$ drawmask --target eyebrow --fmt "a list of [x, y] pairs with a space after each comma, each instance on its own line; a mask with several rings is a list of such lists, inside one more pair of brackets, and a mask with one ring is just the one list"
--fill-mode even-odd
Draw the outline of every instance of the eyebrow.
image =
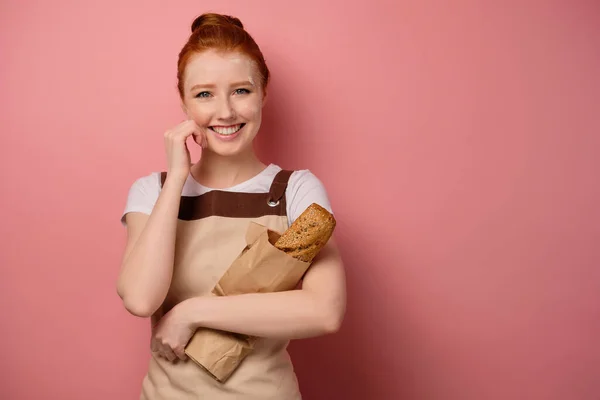
[[[213, 84], [197, 84], [193, 86], [192, 86], [190, 90], [191, 91], [202, 88], [214, 88], [217, 86]], [[246, 80], [247, 81], [234, 82], [236, 83], [231, 84], [232, 87], [239, 86], [254, 86], [251, 82]]]

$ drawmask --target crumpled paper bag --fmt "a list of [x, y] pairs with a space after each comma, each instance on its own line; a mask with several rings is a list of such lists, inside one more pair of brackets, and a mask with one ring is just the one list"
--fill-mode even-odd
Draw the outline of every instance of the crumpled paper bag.
[[[247, 230], [246, 241], [247, 245], [225, 273], [212, 291], [212, 295], [225, 296], [252, 293], [264, 293], [291, 290], [295, 288], [309, 267], [311, 263], [298, 260], [274, 246], [281, 234], [252, 221]], [[252, 350], [257, 338], [235, 333], [203, 328], [199, 328], [194, 334], [185, 349], [185, 353], [195, 362], [220, 382], [225, 382], [237, 368], [243, 360]]]

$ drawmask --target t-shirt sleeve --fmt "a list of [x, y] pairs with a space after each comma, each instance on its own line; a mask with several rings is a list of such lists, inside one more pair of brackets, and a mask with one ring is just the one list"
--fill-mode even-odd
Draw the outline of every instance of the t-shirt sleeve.
[[132, 212], [139, 212], [150, 215], [158, 198], [160, 191], [160, 175], [156, 173], [152, 173], [152, 174], [139, 178], [133, 183], [129, 190], [126, 203], [125, 208], [121, 217], [121, 222], [125, 227], [125, 214]]
[[333, 214], [332, 207], [325, 188], [323, 184], [318, 177], [308, 170], [294, 171], [290, 178], [286, 195], [288, 219], [290, 226], [313, 202], [318, 204]]

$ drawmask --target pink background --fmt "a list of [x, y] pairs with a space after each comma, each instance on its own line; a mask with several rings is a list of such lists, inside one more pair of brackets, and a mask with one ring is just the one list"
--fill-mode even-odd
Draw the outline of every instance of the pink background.
[[176, 57], [195, 15], [210, 10], [238, 15], [262, 47], [274, 77], [260, 140], [261, 154], [287, 168], [311, 168], [327, 186], [339, 222], [338, 233], [348, 273], [348, 313], [339, 335], [294, 342], [291, 347], [305, 399], [522, 400], [594, 400], [600, 398], [600, 250], [600, 184], [600, 5], [594, 1], [352, 1], [178, 1], [9, 1], [0, 2], [1, 241], [0, 300], [2, 307], [0, 345], [0, 399], [137, 399], [148, 356], [148, 322], [128, 315], [116, 295], [115, 282], [125, 238], [119, 219], [130, 183], [139, 176], [164, 168], [162, 132], [182, 119], [175, 87]]

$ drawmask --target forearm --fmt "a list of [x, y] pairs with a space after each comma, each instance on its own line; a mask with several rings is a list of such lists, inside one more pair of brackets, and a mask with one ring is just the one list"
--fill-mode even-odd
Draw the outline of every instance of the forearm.
[[129, 252], [125, 255], [118, 284], [119, 293], [128, 309], [138, 316], [151, 316], [165, 299], [171, 282], [173, 270], [175, 242], [181, 191], [184, 181], [176, 179], [171, 180], [167, 179], [159, 197], [139, 237]]
[[247, 294], [233, 296], [211, 297], [198, 297], [187, 300], [179, 305], [184, 308], [187, 317], [194, 328], [203, 327], [228, 331], [254, 336], [287, 339], [295, 339], [312, 337], [334, 332], [338, 329], [340, 321], [320, 299], [312, 293], [302, 290], [292, 290], [283, 292]]

